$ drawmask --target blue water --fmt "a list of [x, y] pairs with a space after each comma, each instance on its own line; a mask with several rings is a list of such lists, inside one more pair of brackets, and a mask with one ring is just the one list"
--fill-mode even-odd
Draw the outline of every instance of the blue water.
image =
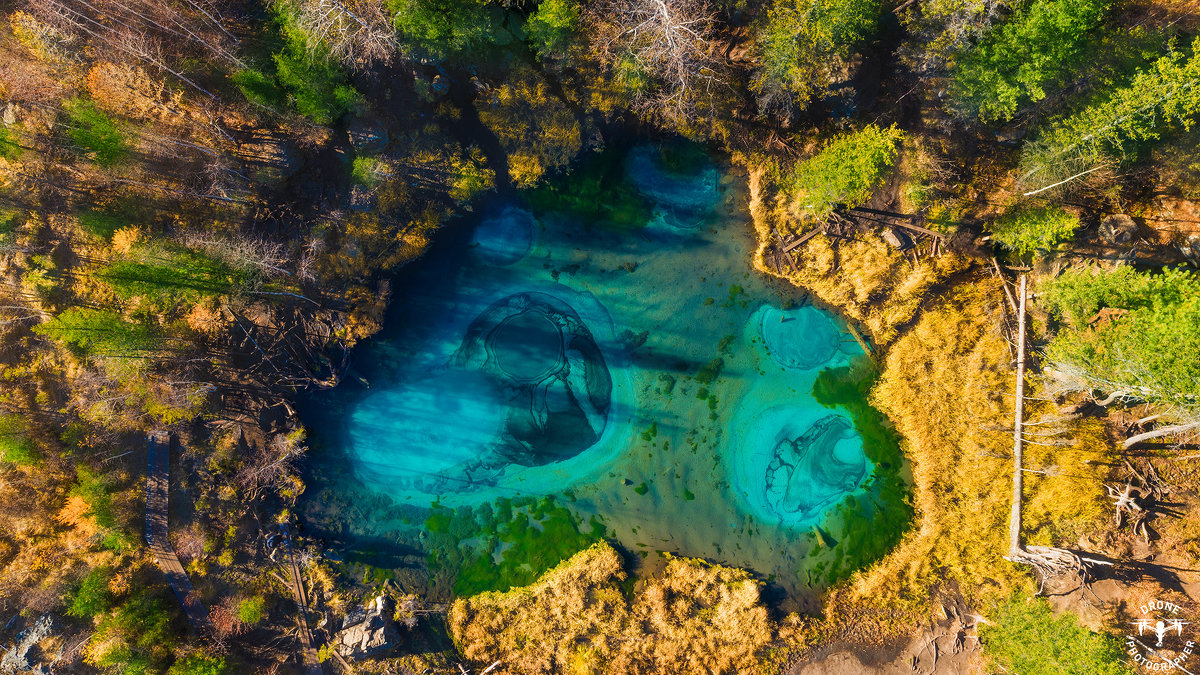
[[[842, 505], [869, 501], [874, 470], [848, 413], [818, 405], [811, 393], [817, 373], [863, 357], [839, 318], [806, 302], [802, 294], [751, 272], [752, 235], [740, 181], [705, 160], [680, 171], [667, 169], [657, 147], [637, 146], [613, 165], [629, 199], [638, 203], [645, 222], [616, 226], [595, 213], [531, 207], [517, 199], [478, 204], [475, 218], [447, 229], [430, 255], [402, 270], [386, 329], [354, 353], [354, 371], [370, 388], [351, 381], [309, 402], [305, 415], [325, 451], [314, 464], [316, 489], [347, 503], [367, 494], [416, 509], [402, 519], [368, 511], [342, 515], [346, 531], [417, 542], [421, 510], [432, 505], [472, 505], [520, 495], [569, 494], [571, 510], [582, 518], [597, 516], [626, 547], [707, 557], [774, 575], [787, 589], [800, 586], [820, 544], [837, 540], [838, 524], [829, 517]], [[309, 495], [310, 511], [321, 512], [322, 492]]]

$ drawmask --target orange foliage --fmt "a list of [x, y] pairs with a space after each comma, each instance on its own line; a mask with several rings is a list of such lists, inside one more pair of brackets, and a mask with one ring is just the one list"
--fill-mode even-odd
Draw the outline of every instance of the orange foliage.
[[98, 106], [107, 112], [142, 121], [161, 120], [179, 111], [176, 106], [178, 94], [172, 96], [166, 89], [163, 82], [152, 78], [143, 68], [122, 64], [100, 62], [88, 71], [84, 83], [85, 87]]

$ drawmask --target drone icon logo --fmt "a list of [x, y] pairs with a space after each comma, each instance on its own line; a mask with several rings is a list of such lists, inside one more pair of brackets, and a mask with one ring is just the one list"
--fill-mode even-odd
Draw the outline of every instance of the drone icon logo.
[[[1142, 615], [1139, 619], [1129, 622], [1138, 633], [1126, 635], [1126, 651], [1134, 663], [1151, 672], [1165, 672], [1177, 670], [1186, 675], [1197, 675], [1184, 666], [1195, 649], [1195, 642], [1191, 640], [1183, 641], [1184, 627], [1193, 623], [1178, 618], [1181, 607], [1174, 603], [1154, 599], [1139, 607]], [[1151, 634], [1156, 640], [1149, 640]]]
[[1191, 623], [1175, 619], [1168, 621], [1158, 620], [1152, 624], [1149, 619], [1143, 618], [1130, 623], [1134, 624], [1138, 631], [1139, 636], [1143, 635], [1147, 631], [1153, 632], [1157, 637], [1156, 647], [1163, 647], [1163, 638], [1172, 631], [1175, 631], [1177, 635], [1182, 636], [1183, 626]]

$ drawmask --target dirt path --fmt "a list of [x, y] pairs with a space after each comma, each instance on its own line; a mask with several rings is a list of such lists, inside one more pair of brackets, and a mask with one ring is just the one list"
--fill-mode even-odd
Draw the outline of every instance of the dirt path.
[[159, 565], [183, 607], [191, 626], [202, 632], [208, 632], [210, 625], [208, 612], [201, 602], [178, 558], [170, 545], [168, 534], [170, 438], [166, 433], [154, 432], [148, 435], [148, 467], [146, 497], [146, 540]]

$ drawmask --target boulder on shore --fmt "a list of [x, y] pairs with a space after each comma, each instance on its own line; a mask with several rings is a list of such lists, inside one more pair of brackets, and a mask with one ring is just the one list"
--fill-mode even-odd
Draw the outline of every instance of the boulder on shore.
[[342, 628], [335, 636], [334, 643], [339, 654], [348, 658], [358, 658], [378, 656], [394, 648], [399, 640], [399, 635], [393, 624], [391, 603], [385, 595], [379, 595], [366, 608], [357, 608], [343, 619]]

